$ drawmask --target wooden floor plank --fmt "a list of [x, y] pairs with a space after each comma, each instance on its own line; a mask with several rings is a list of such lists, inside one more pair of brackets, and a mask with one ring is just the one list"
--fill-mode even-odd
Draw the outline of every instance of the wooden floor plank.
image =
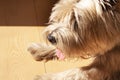
[[33, 60], [32, 56], [27, 52], [27, 48], [30, 43], [35, 42], [40, 42], [39, 38], [39, 34], [38, 29], [37, 27], [29, 27], [31, 28], [27, 27], [0, 27], [0, 38], [1, 36], [0, 41], [0, 80], [32, 80], [33, 76], [36, 76], [34, 75], [44, 73], [44, 68], [43, 63], [39, 62], [39, 63]]

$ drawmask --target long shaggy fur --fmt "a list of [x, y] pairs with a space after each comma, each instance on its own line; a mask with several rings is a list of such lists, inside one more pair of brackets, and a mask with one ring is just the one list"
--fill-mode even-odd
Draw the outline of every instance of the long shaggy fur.
[[[86, 58], [93, 57], [94, 59], [93, 63], [88, 66], [87, 66], [73, 70], [71, 70], [56, 74], [50, 74], [53, 76], [45, 75], [41, 76], [36, 80], [120, 80], [120, 58], [119, 60], [120, 54], [120, 0], [60, 0], [55, 6], [52, 10], [52, 12], [50, 18], [49, 25], [44, 32], [45, 34], [46, 39], [51, 42], [54, 47], [55, 47], [54, 50], [54, 54], [50, 55], [48, 50], [48, 55], [53, 56], [49, 60], [54, 58], [58, 56], [55, 56], [55, 48], [59, 50], [64, 54], [66, 58], [75, 58], [73, 57], [82, 58]], [[48, 38], [48, 36], [52, 36], [52, 39]], [[48, 49], [53, 50], [52, 47]], [[40, 52], [36, 53], [34, 54], [40, 54]], [[32, 46], [32, 48], [36, 47], [37, 46]], [[48, 48], [46, 45], [46, 49]], [[44, 56], [47, 57], [49, 56]]]

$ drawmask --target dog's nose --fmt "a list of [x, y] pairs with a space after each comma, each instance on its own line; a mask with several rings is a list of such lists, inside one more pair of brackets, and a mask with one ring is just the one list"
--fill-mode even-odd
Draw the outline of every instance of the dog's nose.
[[51, 42], [53, 44], [57, 43], [56, 42], [56, 41], [55, 37], [50, 34], [47, 36], [47, 37], [50, 43]]

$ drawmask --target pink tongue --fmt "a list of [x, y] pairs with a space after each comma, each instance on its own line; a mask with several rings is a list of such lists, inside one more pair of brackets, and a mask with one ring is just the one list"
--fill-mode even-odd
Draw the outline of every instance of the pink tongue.
[[63, 60], [65, 57], [62, 52], [58, 49], [56, 49], [56, 54], [59, 59], [59, 60]]

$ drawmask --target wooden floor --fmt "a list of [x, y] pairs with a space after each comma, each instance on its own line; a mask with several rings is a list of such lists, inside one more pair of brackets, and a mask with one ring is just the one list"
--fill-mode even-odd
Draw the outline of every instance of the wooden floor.
[[42, 32], [45, 29], [42, 27], [25, 27], [21, 26], [23, 27], [0, 27], [0, 80], [33, 80], [34, 76], [39, 74], [43, 74], [47, 72], [47, 73], [58, 72], [66, 70], [72, 68], [85, 65], [89, 63], [89, 61], [78, 60], [66, 61], [51, 61], [47, 63], [34, 61], [31, 55], [27, 52], [27, 48], [31, 43], [36, 42], [37, 42], [41, 43], [45, 41], [43, 41], [41, 36]]

